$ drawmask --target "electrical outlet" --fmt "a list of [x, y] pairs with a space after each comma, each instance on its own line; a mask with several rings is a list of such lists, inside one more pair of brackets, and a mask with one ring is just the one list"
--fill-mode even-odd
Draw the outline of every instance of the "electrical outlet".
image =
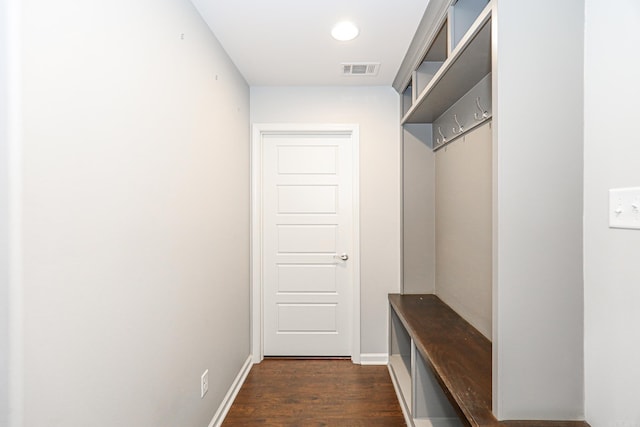
[[208, 369], [204, 371], [204, 372], [201, 376], [201, 398], [204, 398], [205, 394], [207, 393], [208, 389], [209, 382]]

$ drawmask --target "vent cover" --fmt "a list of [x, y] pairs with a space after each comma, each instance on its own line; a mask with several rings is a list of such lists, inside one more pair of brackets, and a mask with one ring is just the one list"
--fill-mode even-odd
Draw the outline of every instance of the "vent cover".
[[343, 75], [348, 76], [373, 76], [377, 75], [381, 63], [341, 63]]

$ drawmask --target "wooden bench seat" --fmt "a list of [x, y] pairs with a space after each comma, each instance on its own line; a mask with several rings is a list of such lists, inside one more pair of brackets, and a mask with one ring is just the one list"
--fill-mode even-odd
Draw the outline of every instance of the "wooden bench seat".
[[443, 302], [436, 295], [409, 295], [389, 294], [389, 300], [392, 308], [415, 344], [416, 348], [430, 369], [462, 421], [467, 425], [475, 427], [486, 426], [521, 427], [588, 427], [588, 423], [581, 421], [506, 421], [498, 422], [492, 413], [492, 347], [491, 342]]

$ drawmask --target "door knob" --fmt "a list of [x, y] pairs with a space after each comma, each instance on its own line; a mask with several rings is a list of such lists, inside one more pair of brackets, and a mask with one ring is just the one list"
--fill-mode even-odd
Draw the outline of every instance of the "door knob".
[[349, 256], [345, 253], [344, 253], [340, 255], [335, 257], [337, 259], [339, 259], [343, 261], [347, 261], [349, 258]]

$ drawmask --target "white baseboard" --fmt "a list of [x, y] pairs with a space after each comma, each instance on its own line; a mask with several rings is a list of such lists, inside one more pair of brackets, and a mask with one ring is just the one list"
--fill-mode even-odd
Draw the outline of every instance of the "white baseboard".
[[247, 359], [231, 386], [213, 417], [208, 427], [219, 427], [222, 423], [242, 386], [253, 364], [253, 357], [251, 354]]
[[369, 353], [365, 354], [360, 354], [360, 365], [388, 365], [389, 357], [387, 353]]

